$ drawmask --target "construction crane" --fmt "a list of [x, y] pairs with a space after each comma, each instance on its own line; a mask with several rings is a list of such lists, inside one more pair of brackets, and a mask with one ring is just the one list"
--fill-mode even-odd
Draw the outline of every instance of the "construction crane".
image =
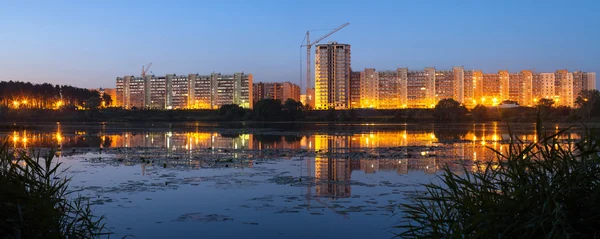
[[149, 63], [148, 65], [144, 67], [143, 65], [142, 68], [142, 75], [141, 73], [142, 78], [145, 77], [146, 74], [152, 65], [152, 63]]
[[[307, 74], [306, 75], [306, 96], [308, 99], [308, 91], [311, 87], [311, 47], [316, 44], [345, 27], [349, 25], [349, 23], [345, 23], [340, 26], [334, 29], [328, 33], [319, 38], [313, 42], [310, 41], [310, 31], [306, 31], [305, 41], [306, 45], [301, 45], [301, 47], [305, 47], [307, 48], [306, 69]], [[313, 100], [312, 98], [311, 101]]]

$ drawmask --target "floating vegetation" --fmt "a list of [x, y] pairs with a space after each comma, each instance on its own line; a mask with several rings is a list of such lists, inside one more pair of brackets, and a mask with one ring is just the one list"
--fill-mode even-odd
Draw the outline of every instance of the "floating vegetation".
[[197, 212], [199, 213], [189, 213], [181, 215], [180, 217], [173, 221], [182, 222], [190, 221], [195, 222], [201, 222], [205, 223], [212, 222], [222, 222], [231, 221], [235, 220], [227, 216], [218, 214], [205, 214], [201, 213]]

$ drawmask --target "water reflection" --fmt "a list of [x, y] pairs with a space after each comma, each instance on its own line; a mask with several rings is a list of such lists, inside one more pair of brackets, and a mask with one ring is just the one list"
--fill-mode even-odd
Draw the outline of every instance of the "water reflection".
[[[189, 159], [196, 159], [208, 154], [227, 154], [233, 158], [268, 156], [270, 150], [305, 150], [318, 153], [314, 158], [314, 176], [320, 179], [334, 181], [342, 181], [348, 179], [351, 171], [358, 169], [367, 173], [374, 173], [381, 170], [394, 170], [400, 173], [406, 173], [410, 170], [420, 170], [433, 174], [439, 169], [440, 161], [470, 160], [474, 161], [491, 159], [496, 156], [488, 147], [502, 152], [506, 151], [511, 138], [507, 127], [493, 123], [455, 126], [421, 126], [399, 125], [397, 129], [375, 130], [367, 132], [350, 133], [346, 131], [322, 132], [287, 132], [241, 133], [209, 132], [182, 130], [155, 130], [150, 132], [138, 131], [112, 130], [108, 127], [75, 129], [71, 127], [66, 128], [59, 124], [51, 131], [41, 131], [23, 130], [2, 133], [14, 148], [66, 148], [89, 147], [94, 148], [159, 149], [165, 151], [165, 156], [182, 155]], [[348, 153], [358, 150], [393, 148], [398, 153], [398, 157], [386, 158], [363, 158], [358, 160], [347, 158]], [[524, 125], [512, 130], [513, 140], [517, 137], [524, 142], [533, 142], [538, 140], [534, 125]], [[350, 192], [342, 187], [318, 190], [318, 191], [340, 197]], [[580, 139], [580, 132], [574, 131], [564, 135], [565, 139]], [[548, 129], [549, 133], [559, 132], [559, 125]], [[256, 151], [250, 154], [244, 151]], [[295, 156], [292, 152], [288, 156]], [[346, 155], [341, 158], [337, 155]]]

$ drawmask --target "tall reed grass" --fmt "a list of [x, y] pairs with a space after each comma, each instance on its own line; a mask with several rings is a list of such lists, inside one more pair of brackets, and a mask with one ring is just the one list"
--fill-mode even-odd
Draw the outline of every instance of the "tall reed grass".
[[72, 191], [68, 187], [71, 178], [63, 175], [61, 163], [54, 158], [55, 152], [51, 151], [43, 156], [22, 150], [11, 150], [5, 142], [0, 148], [0, 238], [97, 238], [111, 234], [105, 229], [104, 217], [94, 216], [88, 202], [81, 198], [75, 198]]
[[508, 152], [496, 152], [496, 160], [488, 162], [477, 162], [472, 170], [463, 166], [462, 172], [456, 173], [445, 167], [439, 178], [440, 182], [424, 184], [426, 192], [416, 196], [412, 202], [402, 204], [403, 220], [396, 228], [399, 232], [396, 236], [404, 238], [600, 238], [600, 140], [594, 132], [586, 129], [586, 135], [576, 142], [566, 142], [559, 137], [565, 134], [564, 130], [546, 137], [542, 136], [538, 142], [526, 143], [516, 138], [511, 141]]

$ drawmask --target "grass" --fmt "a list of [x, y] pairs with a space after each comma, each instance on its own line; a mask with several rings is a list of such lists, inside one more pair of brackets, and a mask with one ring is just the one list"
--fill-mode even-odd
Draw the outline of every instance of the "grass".
[[404, 220], [395, 228], [400, 231], [396, 236], [404, 238], [600, 238], [600, 140], [592, 131], [586, 129], [586, 136], [575, 142], [569, 142], [558, 139], [565, 131], [545, 137], [535, 143], [526, 143], [516, 139], [511, 142], [508, 152], [496, 152], [496, 160], [489, 162], [476, 162], [474, 171], [464, 167], [461, 173], [455, 173], [445, 166], [439, 178], [441, 183], [424, 184], [426, 191], [413, 198], [412, 202], [401, 205]]
[[11, 150], [5, 142], [0, 149], [0, 238], [97, 238], [111, 234], [105, 228], [104, 217], [95, 217], [88, 202], [81, 198], [73, 199], [72, 191], [67, 190], [71, 178], [62, 176], [61, 163], [54, 159], [55, 152], [51, 151], [46, 155], [42, 157], [38, 154], [21, 150]]

